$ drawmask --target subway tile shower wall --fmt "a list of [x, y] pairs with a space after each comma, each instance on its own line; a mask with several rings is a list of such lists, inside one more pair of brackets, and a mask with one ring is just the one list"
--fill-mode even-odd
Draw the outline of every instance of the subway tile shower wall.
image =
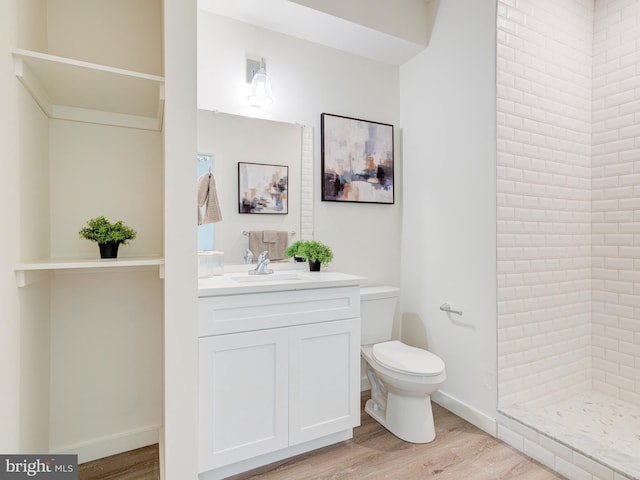
[[591, 388], [640, 406], [640, 0], [596, 0], [562, 0], [521, 0], [498, 2], [497, 114], [498, 124], [498, 269], [499, 391], [500, 405], [520, 404], [535, 408]]
[[301, 192], [302, 204], [301, 229], [300, 236], [295, 240], [309, 240], [313, 238], [313, 225], [314, 221], [313, 208], [313, 187], [314, 183], [313, 172], [314, 166], [313, 162], [314, 148], [313, 140], [314, 132], [313, 128], [309, 126], [302, 126], [303, 143], [301, 177]]
[[594, 389], [640, 406], [640, 1], [598, 1], [596, 3], [593, 54], [592, 103], [592, 235], [592, 327], [593, 381]]
[[499, 405], [519, 404], [534, 408], [591, 389], [592, 376], [591, 275], [592, 264], [591, 251], [591, 139], [593, 0], [507, 0], [498, 2], [497, 91], [498, 150], [497, 171]]

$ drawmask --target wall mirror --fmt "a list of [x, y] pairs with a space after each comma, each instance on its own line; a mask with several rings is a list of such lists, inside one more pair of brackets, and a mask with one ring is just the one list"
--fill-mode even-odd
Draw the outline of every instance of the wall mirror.
[[[216, 183], [218, 199], [222, 214], [222, 221], [208, 225], [199, 226], [199, 250], [214, 250], [223, 251], [225, 264], [241, 264], [249, 241], [248, 233], [252, 231], [272, 230], [289, 232], [289, 243], [298, 240], [311, 238], [313, 226], [313, 131], [311, 127], [199, 109], [198, 114], [198, 153], [211, 157], [211, 167]], [[281, 165], [288, 167], [288, 214], [240, 214], [238, 200], [239, 194], [238, 163]], [[210, 166], [207, 162], [198, 162], [198, 175], [205, 173]]]

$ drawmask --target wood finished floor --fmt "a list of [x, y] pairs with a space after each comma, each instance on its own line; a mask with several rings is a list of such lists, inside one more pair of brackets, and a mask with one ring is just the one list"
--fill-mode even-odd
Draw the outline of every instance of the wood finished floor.
[[[257, 469], [247, 473], [230, 477], [230, 480], [373, 480], [387, 479], [394, 480], [418, 480], [422, 479], [445, 480], [552, 480], [564, 478], [434, 403], [433, 408], [437, 439], [428, 444], [410, 444], [400, 440], [362, 411], [361, 425], [355, 429], [353, 439]], [[363, 406], [368, 396], [367, 391], [363, 395]]]
[[[355, 429], [353, 439], [263, 467], [243, 474], [230, 477], [230, 480], [376, 480], [382, 479], [401, 480], [431, 479], [436, 480], [559, 480], [564, 478], [439, 406], [433, 403], [436, 434], [434, 442], [427, 444], [409, 444], [398, 439], [363, 412], [360, 426]], [[156, 445], [109, 457], [81, 465], [79, 469], [79, 480], [159, 480], [158, 450]], [[369, 397], [365, 392], [363, 402]]]
[[91, 462], [80, 464], [78, 470], [78, 480], [160, 480], [159, 465], [159, 453], [158, 444], [99, 459]]

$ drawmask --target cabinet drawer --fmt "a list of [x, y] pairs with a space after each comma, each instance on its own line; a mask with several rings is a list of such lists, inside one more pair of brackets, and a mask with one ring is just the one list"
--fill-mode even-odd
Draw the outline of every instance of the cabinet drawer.
[[360, 312], [359, 286], [301, 290], [215, 297], [201, 297], [199, 303], [199, 337], [239, 332], [354, 318], [359, 318]]

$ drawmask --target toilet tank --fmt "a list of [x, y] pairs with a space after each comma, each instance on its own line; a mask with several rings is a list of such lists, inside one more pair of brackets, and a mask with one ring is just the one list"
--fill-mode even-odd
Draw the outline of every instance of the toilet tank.
[[372, 286], [360, 288], [361, 324], [361, 345], [369, 345], [386, 341], [391, 340], [395, 309], [400, 292], [399, 288], [391, 286]]

